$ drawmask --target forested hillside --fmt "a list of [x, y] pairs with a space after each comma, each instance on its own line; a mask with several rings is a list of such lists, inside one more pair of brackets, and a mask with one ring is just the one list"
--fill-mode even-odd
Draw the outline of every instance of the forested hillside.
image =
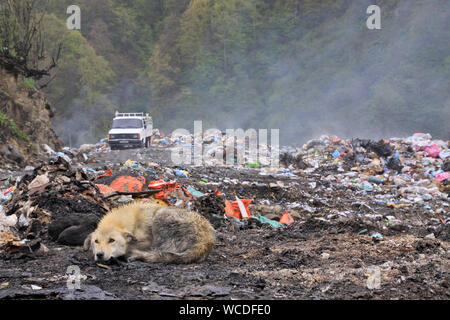
[[[156, 126], [167, 133], [176, 128], [192, 129], [194, 120], [203, 120], [204, 127], [233, 128], [279, 128], [283, 144], [303, 142], [307, 139], [324, 133], [363, 137], [405, 136], [419, 131], [432, 133], [435, 137], [450, 138], [450, 34], [449, 30], [450, 8], [448, 0], [413, 1], [409, 0], [249, 0], [77, 0], [76, 4], [81, 8], [81, 31], [69, 31], [66, 27], [66, 8], [75, 2], [71, 0], [50, 0], [42, 8], [46, 13], [43, 23], [47, 51], [54, 52], [62, 40], [63, 48], [58, 67], [51, 71], [54, 79], [44, 88], [56, 113], [54, 120], [55, 129], [65, 143], [76, 144], [95, 141], [106, 134], [115, 110], [151, 112]], [[382, 30], [370, 30], [366, 27], [367, 7], [372, 4], [380, 5], [382, 16]], [[40, 86], [50, 79], [41, 79]]]

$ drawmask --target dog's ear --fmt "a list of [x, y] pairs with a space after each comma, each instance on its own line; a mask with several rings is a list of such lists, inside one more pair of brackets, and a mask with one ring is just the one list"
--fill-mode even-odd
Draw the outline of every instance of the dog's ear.
[[138, 240], [134, 237], [134, 235], [129, 232], [125, 232], [124, 235], [125, 239], [129, 242], [136, 241]]
[[92, 235], [94, 233], [90, 233], [86, 238], [84, 242], [83, 248], [85, 251], [89, 250], [91, 245], [91, 241]]

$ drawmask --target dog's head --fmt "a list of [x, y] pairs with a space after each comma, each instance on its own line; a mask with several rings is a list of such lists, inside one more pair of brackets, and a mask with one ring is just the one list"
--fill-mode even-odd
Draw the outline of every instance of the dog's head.
[[84, 250], [92, 249], [95, 261], [99, 260], [102, 261], [107, 261], [113, 258], [118, 258], [125, 255], [127, 251], [128, 244], [135, 239], [131, 233], [123, 231], [113, 227], [102, 227], [87, 236], [84, 243]]

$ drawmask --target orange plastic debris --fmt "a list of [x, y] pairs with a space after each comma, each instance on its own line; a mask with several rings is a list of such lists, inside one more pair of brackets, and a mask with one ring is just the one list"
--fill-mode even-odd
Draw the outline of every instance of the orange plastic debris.
[[294, 220], [290, 213], [289, 212], [285, 212], [280, 219], [280, 221], [278, 222], [283, 223], [289, 225], [293, 223], [294, 221]]
[[175, 190], [181, 188], [181, 185], [173, 181], [171, 182], [166, 182], [163, 180], [154, 180], [156, 181], [151, 181], [148, 186], [151, 189], [161, 189], [161, 191], [157, 193], [154, 197], [161, 200], [167, 201], [167, 196]]
[[160, 179], [160, 180], [151, 181], [148, 186], [149, 188], [154, 189], [159, 189], [163, 187], [166, 183], [164, 180]]
[[121, 176], [117, 178], [110, 184], [111, 188], [118, 192], [139, 192], [143, 190], [143, 187], [146, 181], [145, 182], [145, 177], [141, 176], [131, 177], [133, 176]]
[[[233, 202], [231, 202], [227, 200], [225, 200], [225, 216], [234, 217], [238, 219], [242, 219], [242, 216], [240, 211], [239, 206], [237, 201]], [[248, 208], [249, 204], [254, 200], [250, 199], [240, 199], [244, 205], [248, 216], [249, 217], [251, 216], [250, 212]]]
[[191, 197], [191, 198], [195, 197], [186, 189], [188, 188], [182, 187], [182, 189], [184, 193], [187, 197]]
[[110, 168], [107, 172], [95, 178], [95, 180], [96, 180], [106, 177], [110, 176], [114, 173], [113, 172]]

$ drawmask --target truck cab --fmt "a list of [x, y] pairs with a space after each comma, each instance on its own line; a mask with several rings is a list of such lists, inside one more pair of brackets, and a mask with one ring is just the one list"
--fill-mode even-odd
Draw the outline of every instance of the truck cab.
[[108, 141], [109, 145], [112, 150], [124, 148], [136, 148], [149, 147], [150, 143], [150, 139], [153, 131], [153, 123], [152, 118], [148, 114], [140, 113], [122, 113], [116, 112], [113, 121], [111, 129], [108, 134]]

